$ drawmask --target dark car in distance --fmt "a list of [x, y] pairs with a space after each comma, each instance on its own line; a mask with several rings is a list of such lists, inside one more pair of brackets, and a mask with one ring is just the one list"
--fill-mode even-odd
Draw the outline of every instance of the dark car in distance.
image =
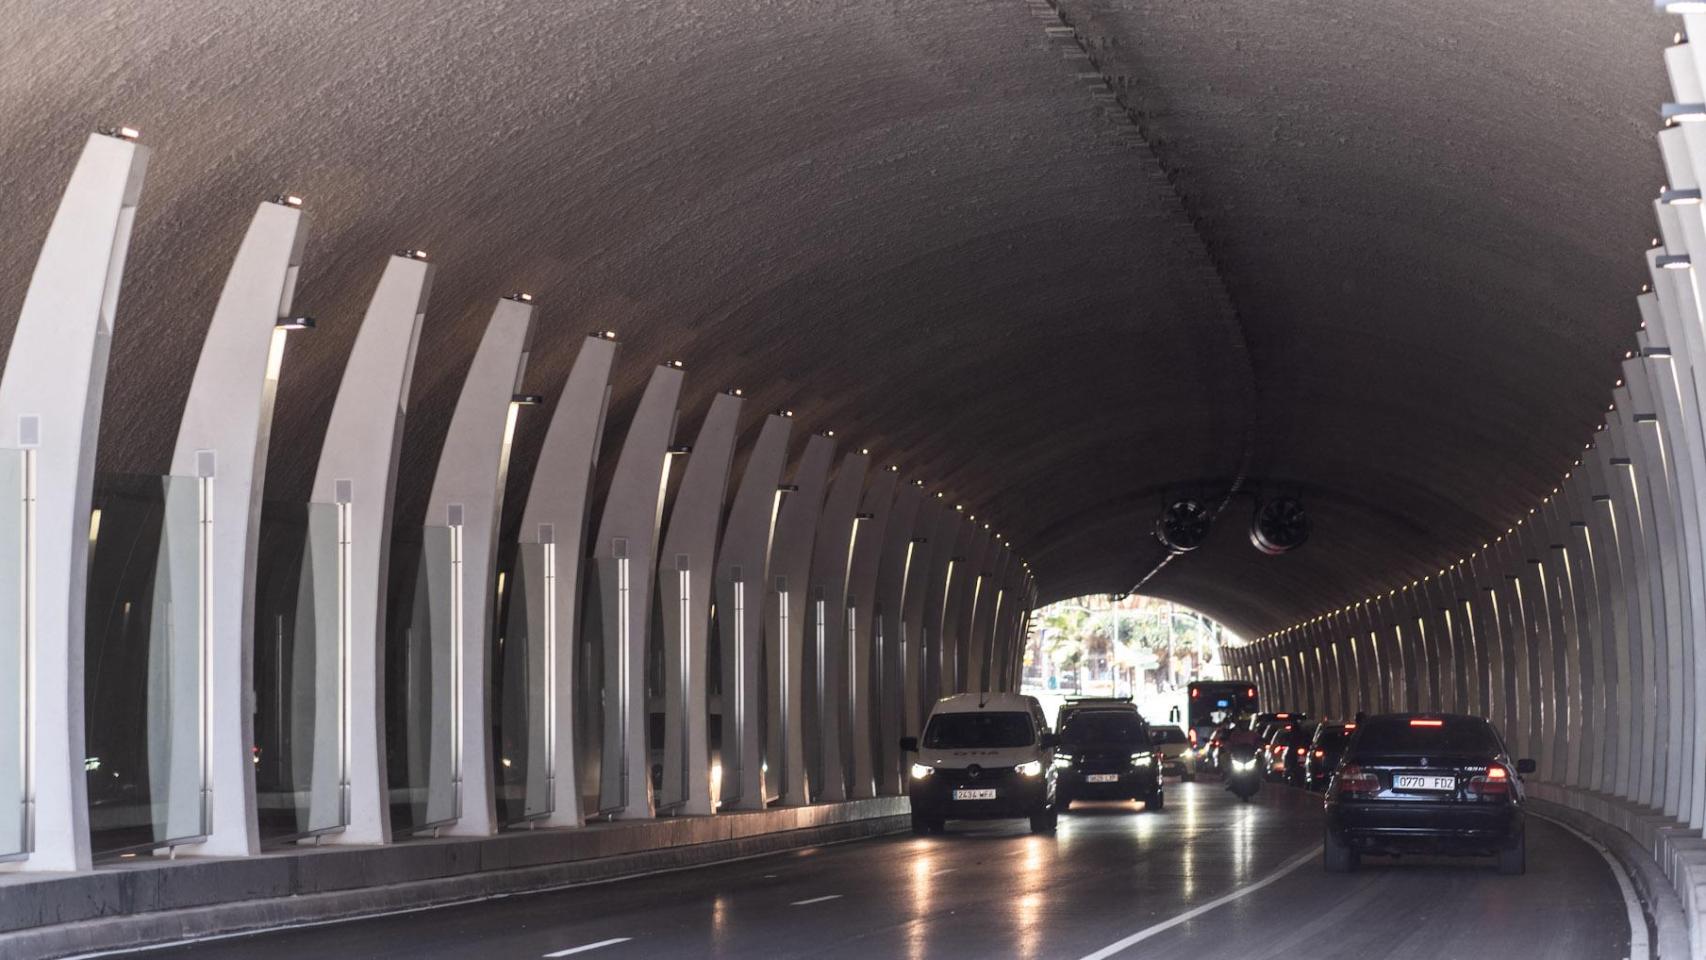
[[1323, 864], [1327, 872], [1341, 873], [1355, 870], [1363, 854], [1396, 856], [1411, 853], [1497, 857], [1499, 872], [1514, 875], [1526, 871], [1524, 793], [1520, 776], [1535, 770], [1533, 760], [1511, 762], [1500, 736], [1486, 719], [1467, 715], [1403, 713], [1360, 718], [1326, 794]]
[[1281, 740], [1283, 745], [1279, 755], [1281, 780], [1291, 785], [1301, 787], [1305, 785], [1306, 775], [1306, 765], [1311, 742], [1319, 725], [1315, 721], [1297, 723]]
[[1358, 725], [1354, 722], [1324, 721], [1317, 728], [1309, 747], [1305, 765], [1303, 787], [1313, 791], [1325, 790], [1332, 774], [1338, 766], [1346, 743]]
[[1084, 709], [1070, 714], [1058, 733], [1059, 745], [1053, 759], [1057, 778], [1057, 804], [1064, 811], [1075, 800], [1114, 799], [1143, 800], [1150, 811], [1163, 809], [1162, 771], [1149, 728], [1135, 709]]

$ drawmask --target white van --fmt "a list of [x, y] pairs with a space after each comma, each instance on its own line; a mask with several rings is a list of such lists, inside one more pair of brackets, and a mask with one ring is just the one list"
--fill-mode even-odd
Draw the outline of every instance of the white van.
[[900, 744], [902, 751], [917, 751], [916, 761], [910, 765], [909, 788], [914, 833], [941, 833], [947, 819], [1029, 818], [1032, 832], [1052, 833], [1057, 825], [1056, 784], [1053, 756], [1056, 741], [1037, 698], [1009, 693], [970, 693], [941, 698], [931, 709], [922, 737], [905, 737]]

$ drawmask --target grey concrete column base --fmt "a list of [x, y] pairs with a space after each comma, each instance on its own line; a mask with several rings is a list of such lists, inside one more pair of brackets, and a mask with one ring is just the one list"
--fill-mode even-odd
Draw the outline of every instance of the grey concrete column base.
[[325, 921], [550, 889], [688, 867], [894, 832], [909, 827], [909, 802], [904, 798], [880, 798], [835, 804], [657, 820], [593, 824], [582, 828], [521, 830], [490, 837], [425, 839], [384, 846], [293, 847], [248, 858], [127, 861], [76, 874], [0, 874], [0, 958], [34, 960]]
[[1532, 781], [1526, 784], [1531, 812], [1562, 823], [1595, 839], [1615, 856], [1629, 874], [1654, 933], [1653, 943], [1657, 960], [1706, 956], [1706, 839], [1657, 811], [1604, 794], [1555, 784]]

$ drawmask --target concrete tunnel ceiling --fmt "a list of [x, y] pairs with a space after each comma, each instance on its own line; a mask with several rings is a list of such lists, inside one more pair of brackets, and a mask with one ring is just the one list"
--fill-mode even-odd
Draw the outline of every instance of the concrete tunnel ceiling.
[[[254, 202], [285, 190], [305, 195], [314, 224], [297, 302], [322, 328], [293, 342], [282, 382], [267, 495], [302, 500], [355, 328], [388, 252], [423, 247], [439, 266], [412, 387], [399, 522], [418, 523], [454, 394], [497, 295], [527, 289], [544, 308], [526, 387], [553, 400], [586, 332], [610, 327], [622, 336], [610, 441], [655, 362], [686, 362], [681, 434], [689, 437], [715, 390], [744, 387], [750, 414], [785, 406], [993, 521], [1032, 563], [1046, 599], [1128, 588], [1163, 555], [1149, 530], [1169, 492], [1220, 492], [1243, 471], [1255, 492], [1301, 494], [1315, 524], [1307, 547], [1274, 559], [1247, 544], [1248, 500], [1233, 501], [1206, 547], [1170, 565], [1145, 586], [1256, 634], [1430, 570], [1511, 519], [1555, 482], [1586, 438], [1635, 328], [1644, 246], [1662, 173], [1652, 139], [1666, 87], [1658, 54], [1674, 25], [1639, 2], [1463, 3], [1448, 10], [1414, 2], [1067, 0], [1056, 11], [1036, 0], [941, 0], [899, 3], [476, 0], [462, 3], [196, 0], [134, 4], [0, 0], [8, 55], [0, 60], [0, 211], [0, 316], [13, 323], [57, 197], [86, 132], [102, 122], [133, 124], [154, 149], [119, 312], [101, 453], [103, 470], [163, 473], [208, 316]], [[524, 491], [550, 406], [523, 420], [511, 490]]]

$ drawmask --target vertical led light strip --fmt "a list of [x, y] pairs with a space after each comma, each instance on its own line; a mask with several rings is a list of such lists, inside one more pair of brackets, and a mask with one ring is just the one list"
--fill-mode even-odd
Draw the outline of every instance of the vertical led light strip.
[[350, 757], [352, 752], [350, 712], [352, 699], [350, 659], [351, 653], [352, 593], [353, 504], [350, 498], [339, 498], [337, 505], [337, 605], [338, 613], [337, 636], [338, 654], [336, 659], [338, 699], [339, 749], [338, 759], [340, 802], [340, 826], [347, 826], [351, 818], [351, 788]]
[[197, 643], [199, 662], [197, 750], [200, 782], [200, 836], [205, 837], [212, 832], [212, 794], [213, 782], [211, 737], [212, 731], [212, 669], [212, 542], [214, 517], [213, 476], [198, 476], [196, 480], [198, 497], [197, 552], [198, 580], [197, 615]]
[[783, 640], [778, 646], [778, 675], [780, 694], [780, 755], [779, 759], [780, 773], [779, 783], [786, 789], [790, 781], [791, 728], [790, 723], [790, 684], [791, 672], [789, 634], [789, 597], [787, 577], [777, 577], [776, 582], [778, 597], [778, 615], [779, 637]]
[[679, 727], [681, 740], [680, 744], [681, 802], [686, 803], [689, 794], [688, 785], [691, 773], [690, 769], [688, 744], [692, 734], [691, 718], [686, 707], [689, 700], [688, 689], [691, 682], [690, 655], [692, 630], [691, 599], [691, 560], [686, 554], [678, 557], [678, 614], [680, 621], [678, 660], [679, 664], [679, 682], [682, 693]]
[[621, 803], [624, 808], [629, 804], [632, 760], [628, 738], [629, 730], [631, 660], [629, 646], [631, 633], [630, 602], [630, 562], [627, 556], [626, 539], [618, 539], [616, 546], [617, 583], [618, 693], [619, 714], [621, 721], [618, 725], [622, 760], [619, 784]]
[[463, 564], [463, 526], [459, 523], [450, 526], [450, 588], [451, 660], [451, 776], [454, 820], [461, 817], [463, 806], [462, 785], [463, 681], [464, 631], [462, 625], [462, 616], [464, 603], [462, 570]]
[[544, 615], [543, 629], [544, 657], [543, 669], [544, 727], [543, 734], [547, 809], [542, 813], [549, 813], [555, 809], [556, 755], [558, 696], [556, 681], [557, 656], [556, 639], [556, 596], [557, 592], [556, 555], [554, 537], [542, 536], [543, 609]]
[[36, 505], [36, 455], [33, 449], [26, 448], [21, 451], [22, 489], [20, 508], [22, 536], [20, 546], [21, 593], [20, 616], [20, 676], [23, 688], [20, 706], [21, 759], [23, 766], [21, 815], [23, 819], [22, 854], [26, 856], [35, 850], [35, 735], [31, 706], [36, 697], [37, 628], [35, 575]]
[[[739, 646], [736, 651], [735, 688], [734, 692], [735, 724], [738, 748], [736, 754], [738, 761], [735, 771], [736, 783], [744, 783], [744, 770], [748, 760], [746, 746], [746, 734], [748, 718], [747, 703], [747, 660], [748, 652], [745, 648], [746, 586], [737, 567], [733, 581], [733, 636]], [[724, 716], [728, 712], [725, 705]]]

